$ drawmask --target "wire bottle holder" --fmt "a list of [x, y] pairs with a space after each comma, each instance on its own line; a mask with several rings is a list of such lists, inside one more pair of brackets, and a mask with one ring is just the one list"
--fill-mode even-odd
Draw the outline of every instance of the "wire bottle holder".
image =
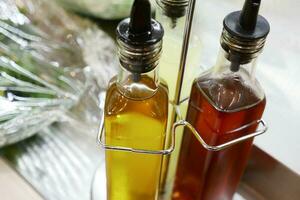
[[[192, 124], [183, 119], [179, 120], [173, 124], [171, 134], [171, 141], [170, 145], [166, 149], [152, 150], [143, 149], [139, 149], [128, 147], [108, 145], [105, 141], [105, 133], [104, 114], [101, 121], [97, 138], [97, 142], [106, 150], [121, 151], [136, 153], [142, 154], [163, 155], [168, 155], [172, 153], [175, 148], [176, 134], [176, 128], [183, 127], [188, 128], [201, 145], [208, 151], [220, 151], [228, 148], [236, 144], [240, 143], [258, 136], [263, 134], [269, 129], [266, 123], [263, 119], [257, 120], [233, 130], [229, 131], [230, 134], [247, 129], [253, 126], [258, 125], [263, 126], [256, 131], [243, 136], [237, 138], [228, 142], [224, 143], [214, 146], [207, 144], [203, 138], [202, 138], [200, 133], [194, 128]], [[175, 108], [178, 116], [182, 116], [179, 110], [179, 105], [173, 105]]]
[[209, 151], [220, 151], [230, 147], [236, 144], [240, 143], [258, 136], [264, 134], [268, 129], [266, 122], [262, 119], [254, 121], [250, 123], [228, 132], [229, 133], [233, 133], [244, 130], [252, 126], [261, 125], [262, 129], [256, 131], [222, 144], [216, 146], [212, 146], [206, 143], [199, 132], [188, 122], [182, 119], [179, 107], [181, 104], [188, 100], [187, 99], [180, 101], [181, 86], [183, 81], [186, 62], [187, 59], [188, 49], [193, 20], [196, 0], [190, 0], [188, 5], [187, 22], [185, 26], [185, 31], [183, 44], [180, 63], [180, 68], [178, 76], [178, 82], [176, 86], [176, 98], [174, 106], [178, 117], [181, 119], [173, 124], [171, 134], [171, 143], [169, 147], [165, 149], [157, 150], [138, 149], [129, 147], [115, 146], [105, 144], [105, 137], [102, 137], [105, 135], [104, 122], [104, 114], [101, 121], [99, 130], [97, 138], [98, 143], [105, 149], [107, 150], [122, 151], [136, 153], [144, 154], [165, 155], [169, 155], [175, 150], [176, 130], [179, 127], [185, 127], [189, 129], [204, 148]]

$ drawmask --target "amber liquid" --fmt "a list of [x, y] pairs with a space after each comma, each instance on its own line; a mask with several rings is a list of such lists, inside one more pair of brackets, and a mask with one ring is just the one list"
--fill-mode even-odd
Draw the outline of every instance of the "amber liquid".
[[[187, 121], [191, 123], [209, 145], [218, 145], [229, 141], [244, 135], [251, 133], [257, 129], [257, 125], [248, 128], [234, 133], [229, 132], [259, 119], [261, 119], [265, 106], [266, 102], [265, 98], [260, 98], [249, 88], [237, 77], [231, 78], [218, 80], [200, 79], [194, 82], [191, 94], [187, 118]], [[233, 146], [228, 149], [217, 152], [211, 152], [204, 149], [190, 131], [185, 129], [175, 182], [172, 198], [174, 200], [228, 200], [232, 199], [244, 170], [252, 147], [253, 140], [249, 140]]]
[[[149, 150], [160, 150], [164, 148], [168, 113], [168, 95], [167, 90], [164, 86], [160, 85], [156, 92], [151, 96], [146, 98], [142, 98], [147, 92], [142, 89], [134, 92], [134, 98], [129, 98], [122, 93], [118, 88], [115, 82], [110, 87], [107, 93], [105, 112], [105, 119], [106, 143], [110, 145]], [[158, 192], [161, 169], [162, 159], [162, 155], [151, 155], [117, 151], [110, 151], [106, 150], [106, 157], [107, 194], [107, 200], [156, 200], [158, 197]], [[143, 85], [153, 85], [151, 79], [142, 77]]]

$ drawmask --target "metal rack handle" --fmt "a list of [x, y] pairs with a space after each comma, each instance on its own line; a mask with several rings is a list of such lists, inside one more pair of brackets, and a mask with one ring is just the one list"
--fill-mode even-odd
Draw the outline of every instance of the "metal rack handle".
[[[172, 146], [167, 149], [161, 150], [153, 150], [137, 149], [128, 147], [116, 146], [107, 145], [104, 141], [104, 131], [105, 133], [104, 126], [104, 120], [101, 120], [101, 122], [98, 135], [97, 137], [97, 141], [103, 148], [107, 150], [122, 151], [136, 153], [143, 154], [162, 155], [168, 155], [172, 153], [174, 151], [175, 147], [175, 143], [172, 142]], [[172, 136], [172, 141], [176, 139], [173, 138], [176, 136]]]
[[206, 150], [213, 151], [220, 151], [247, 140], [263, 134], [268, 130], [268, 128], [265, 121], [261, 119], [245, 125], [229, 132], [226, 133], [232, 133], [246, 129], [257, 124], [258, 125], [262, 124], [263, 128], [261, 129], [249, 134], [230, 141], [216, 146], [212, 146], [207, 144], [201, 136], [201, 134], [188, 122], [184, 120], [181, 120], [177, 122], [173, 125], [172, 132], [174, 138], [172, 140], [172, 147], [175, 143], [175, 139], [176, 129], [181, 126], [186, 127], [190, 130], [199, 142]]
[[184, 120], [181, 120], [173, 124], [172, 131], [172, 137], [171, 144], [167, 149], [159, 150], [149, 150], [132, 148], [128, 147], [116, 146], [107, 145], [103, 140], [104, 132], [105, 132], [104, 127], [104, 121], [102, 118], [100, 125], [99, 132], [97, 138], [98, 143], [105, 149], [107, 150], [122, 151], [142, 154], [163, 155], [167, 155], [171, 154], [174, 150], [175, 149], [176, 137], [176, 129], [181, 126], [186, 127], [190, 130], [202, 146], [206, 149], [210, 151], [218, 151], [223, 150], [234, 145], [255, 137], [264, 134], [268, 129], [268, 128], [264, 120], [258, 120], [226, 133], [232, 133], [243, 130], [255, 125], [260, 125], [260, 123], [263, 127], [263, 128], [247, 135], [238, 138], [228, 142], [215, 146], [208, 145], [201, 136], [195, 128], [188, 122]]

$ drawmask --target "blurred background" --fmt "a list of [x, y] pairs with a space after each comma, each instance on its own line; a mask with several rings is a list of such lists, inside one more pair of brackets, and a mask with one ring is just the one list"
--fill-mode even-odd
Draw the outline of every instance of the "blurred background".
[[[0, 0], [0, 148], [0, 194], [4, 200], [24, 199], [75, 200], [87, 200], [92, 198], [93, 181], [97, 168], [103, 164], [103, 152], [95, 140], [103, 106], [103, 95], [108, 82], [117, 72], [117, 62], [114, 30], [120, 20], [128, 16], [133, 0], [58, 0], [54, 1], [40, 0]], [[300, 17], [300, 0], [264, 0], [260, 13], [268, 19], [271, 25], [271, 31], [264, 51], [258, 62], [258, 78], [266, 93], [268, 103], [264, 117], [269, 127], [269, 131], [255, 140], [256, 147], [243, 181], [257, 193], [271, 195], [281, 184], [286, 183], [281, 189], [282, 193], [300, 191], [300, 156], [300, 134], [300, 86], [298, 79], [300, 72], [300, 55], [299, 23]], [[227, 14], [241, 8], [244, 0], [197, 0], [192, 33], [202, 44], [202, 48], [199, 52], [200, 64], [192, 67], [207, 69], [213, 66], [220, 47], [219, 40], [223, 26], [222, 21]], [[294, 200], [295, 195], [285, 195], [285, 199]], [[266, 179], [269, 179], [275, 183], [268, 185]], [[254, 176], [261, 184], [254, 182]], [[260, 199], [273, 199], [268, 196]], [[282, 199], [279, 193], [278, 199]]]

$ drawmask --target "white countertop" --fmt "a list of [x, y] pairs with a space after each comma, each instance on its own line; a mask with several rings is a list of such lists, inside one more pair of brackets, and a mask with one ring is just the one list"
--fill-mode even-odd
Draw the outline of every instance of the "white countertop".
[[43, 200], [37, 193], [37, 192], [33, 190], [28, 183], [17, 174], [1, 157], [0, 159], [0, 188], [1, 200]]

